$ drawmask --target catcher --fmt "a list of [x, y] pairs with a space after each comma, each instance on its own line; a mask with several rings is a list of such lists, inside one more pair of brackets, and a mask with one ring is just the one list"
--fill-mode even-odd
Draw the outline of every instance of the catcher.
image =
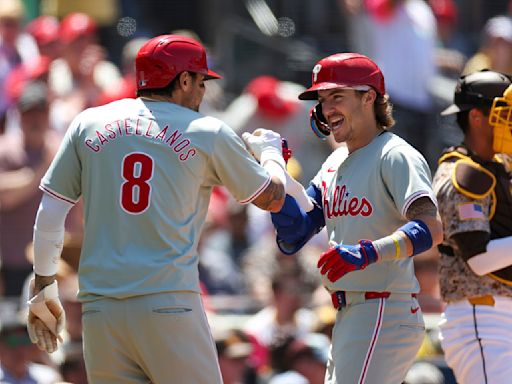
[[433, 183], [439, 204], [439, 209], [444, 225], [444, 239], [440, 248], [440, 283], [442, 299], [447, 303], [440, 326], [441, 332], [441, 343], [447, 363], [452, 369], [458, 382], [466, 384], [499, 383], [508, 383], [512, 374], [512, 348], [510, 341], [512, 325], [512, 164], [509, 157], [512, 153], [511, 117], [512, 101], [511, 78], [504, 74], [486, 70], [469, 74], [460, 78], [454, 94], [454, 103], [444, 111], [442, 115], [456, 114], [457, 123], [464, 135], [462, 144], [446, 149], [439, 160], [439, 165]]

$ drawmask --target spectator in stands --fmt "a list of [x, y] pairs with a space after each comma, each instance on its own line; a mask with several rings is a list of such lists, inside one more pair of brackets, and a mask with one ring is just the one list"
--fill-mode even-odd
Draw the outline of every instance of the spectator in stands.
[[56, 17], [47, 15], [41, 15], [33, 20], [27, 25], [26, 29], [29, 34], [32, 35], [36, 42], [40, 55], [47, 57], [52, 61], [60, 57], [62, 49], [59, 33], [60, 33], [60, 25], [58, 20]]
[[50, 68], [49, 84], [52, 91], [56, 94], [57, 98], [52, 109], [52, 120], [58, 130], [65, 131], [73, 118], [85, 108], [96, 105], [99, 95], [108, 89], [118, 86], [121, 78], [119, 70], [114, 64], [106, 60], [106, 49], [98, 44], [96, 24], [91, 17], [83, 13], [70, 13], [61, 21], [59, 33], [63, 48], [62, 57], [54, 61]]
[[136, 98], [135, 59], [140, 47], [148, 40], [145, 38], [134, 38], [126, 43], [122, 51], [122, 57], [121, 68], [122, 78], [119, 85], [115, 87], [110, 87], [102, 91], [97, 101], [97, 105], [101, 105], [124, 98]]
[[[435, 169], [439, 146], [437, 142], [438, 136], [434, 134], [436, 128], [432, 96], [429, 85], [437, 73], [435, 54], [437, 39], [437, 25], [433, 11], [424, 0], [377, 0], [373, 1], [351, 0], [343, 0], [350, 11], [350, 35], [353, 46], [352, 51], [367, 55], [379, 65], [386, 79], [386, 89], [390, 96], [393, 107], [393, 113], [396, 123], [392, 131], [404, 138], [424, 155], [431, 168]], [[406, 52], [408, 60], [403, 60]]]
[[217, 187], [210, 202], [207, 227], [201, 236], [199, 251], [201, 256], [199, 268], [201, 280], [210, 294], [245, 294], [247, 290], [247, 282], [241, 268], [241, 260], [249, 245], [248, 232], [248, 219], [247, 214], [248, 206], [239, 203], [226, 193], [225, 189]]
[[[316, 320], [314, 312], [306, 307], [308, 296], [312, 291], [312, 287], [308, 285], [304, 278], [303, 272], [297, 264], [286, 267], [284, 265], [277, 268], [271, 280], [271, 286], [272, 296], [271, 301], [260, 311], [252, 316], [246, 323], [244, 329], [248, 334], [254, 337], [262, 345], [268, 349], [275, 340], [287, 336], [303, 337], [312, 330]], [[260, 364], [266, 364], [267, 356], [261, 356]]]
[[19, 132], [13, 132], [0, 137], [0, 244], [1, 262], [0, 277], [3, 284], [4, 295], [11, 296], [18, 296], [21, 292], [25, 278], [32, 272], [32, 266], [25, 257], [25, 249], [32, 239], [34, 220], [42, 193], [38, 188], [40, 180], [46, 171], [60, 143], [60, 137], [53, 131], [49, 129], [47, 89], [44, 83], [38, 82], [26, 84], [16, 105], [20, 115], [20, 123]]
[[278, 382], [286, 377], [292, 372], [296, 373], [305, 378], [307, 383], [312, 384], [323, 384], [324, 380], [330, 342], [326, 336], [317, 334], [308, 334], [303, 337], [287, 336], [276, 339], [270, 347], [270, 359], [273, 376], [270, 382]]
[[468, 39], [463, 37], [457, 28], [458, 14], [458, 8], [455, 0], [427, 0], [431, 7], [437, 22], [437, 46], [435, 50], [436, 65], [440, 73], [450, 78], [458, 78], [462, 70], [468, 55], [470, 51]]
[[16, 313], [12, 313], [7, 311], [2, 311], [0, 318], [0, 383], [17, 384], [28, 384], [32, 383], [43, 384], [52, 384], [60, 380], [60, 376], [57, 371], [50, 367], [32, 362], [30, 358], [34, 355], [33, 350], [38, 348], [31, 343], [26, 328], [26, 324], [21, 320], [25, 316], [20, 316]]
[[39, 55], [36, 44], [31, 36], [23, 31], [22, 25], [25, 14], [25, 9], [22, 0], [0, 0], [0, 136], [6, 129], [7, 112], [12, 103], [6, 92], [5, 81], [11, 70], [20, 64], [29, 62]]
[[236, 328], [230, 328], [223, 330], [218, 330], [213, 332], [216, 345], [221, 373], [224, 384], [247, 384], [253, 381], [256, 375], [255, 370], [251, 367], [249, 359], [253, 350], [253, 346], [249, 338], [243, 330]]
[[468, 60], [463, 71], [463, 75], [486, 69], [509, 74], [512, 73], [512, 17], [504, 15], [499, 15], [491, 18], [487, 21], [483, 29], [481, 45], [477, 53]]

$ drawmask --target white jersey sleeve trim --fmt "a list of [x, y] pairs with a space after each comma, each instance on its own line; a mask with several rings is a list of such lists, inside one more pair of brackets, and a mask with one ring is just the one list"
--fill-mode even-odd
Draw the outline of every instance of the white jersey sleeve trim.
[[78, 198], [77, 200], [71, 199], [65, 196], [54, 191], [53, 190], [42, 185], [39, 186], [39, 187], [42, 191], [47, 193], [52, 196], [59, 199], [71, 204], [75, 204], [78, 202]]
[[418, 191], [410, 196], [405, 202], [404, 206], [401, 213], [405, 218], [406, 216], [407, 211], [412, 203], [416, 200], [422, 197], [428, 197], [434, 204], [437, 208], [437, 201], [434, 197], [432, 193], [433, 192], [425, 191]]
[[258, 188], [256, 192], [252, 194], [249, 198], [239, 201], [240, 204], [247, 204], [251, 202], [262, 193], [271, 182], [271, 176], [269, 176], [263, 184]]

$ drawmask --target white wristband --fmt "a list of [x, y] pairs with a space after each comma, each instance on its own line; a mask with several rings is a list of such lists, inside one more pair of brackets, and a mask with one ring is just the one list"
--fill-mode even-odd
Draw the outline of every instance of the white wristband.
[[286, 169], [286, 164], [284, 159], [282, 155], [282, 151], [277, 149], [273, 147], [267, 147], [262, 151], [260, 161], [261, 165], [264, 166], [267, 161], [272, 160], [278, 164], [280, 165], [283, 170]]
[[286, 185], [287, 181], [286, 176], [286, 171], [281, 167], [282, 166], [272, 159], [273, 160], [269, 160], [264, 163], [262, 163], [262, 165], [269, 174], [278, 178], [282, 183], [286, 190]]

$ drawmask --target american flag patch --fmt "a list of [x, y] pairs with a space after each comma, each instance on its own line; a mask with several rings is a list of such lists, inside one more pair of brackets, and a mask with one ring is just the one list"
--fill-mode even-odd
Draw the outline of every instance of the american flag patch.
[[485, 220], [485, 214], [484, 216], [482, 205], [477, 203], [467, 203], [463, 204], [460, 204], [458, 207], [459, 216], [460, 220]]

